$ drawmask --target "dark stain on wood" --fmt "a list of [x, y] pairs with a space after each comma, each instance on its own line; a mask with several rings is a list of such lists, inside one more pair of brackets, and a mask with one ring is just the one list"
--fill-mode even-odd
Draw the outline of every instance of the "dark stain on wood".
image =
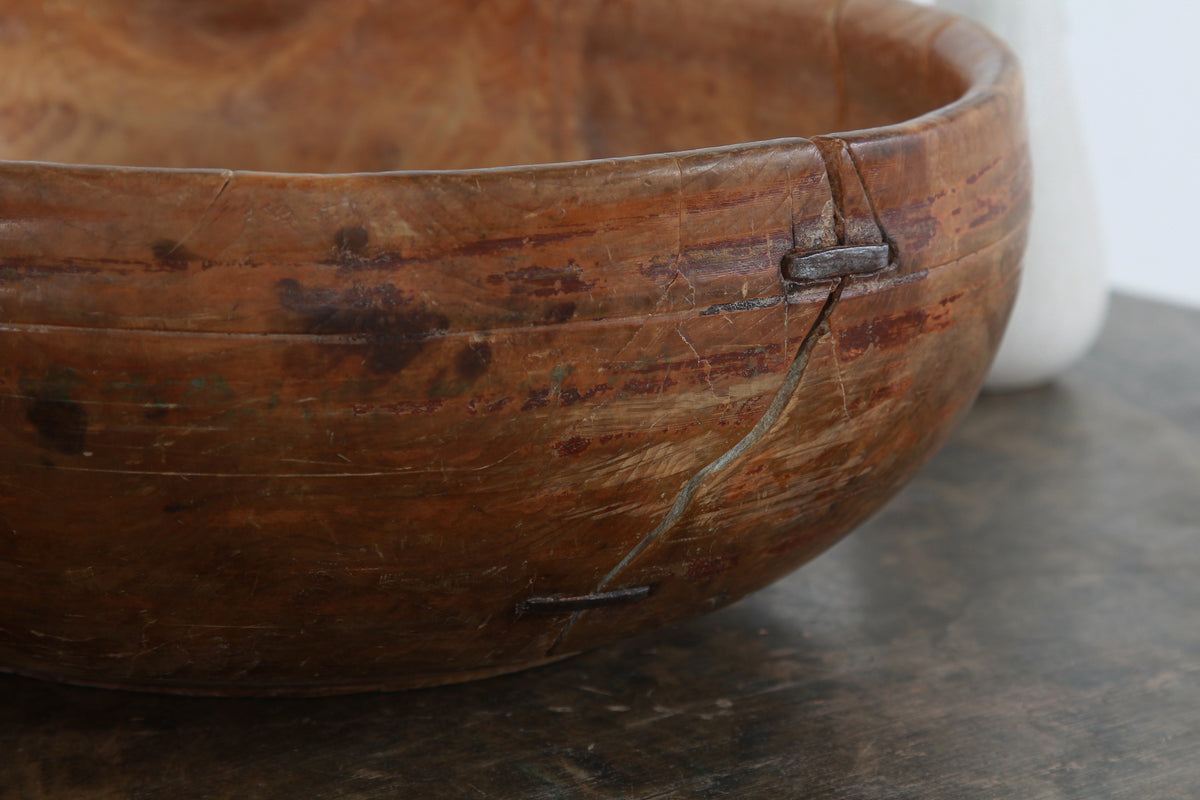
[[384, 319], [381, 324], [386, 326], [389, 332], [372, 334], [369, 340], [369, 353], [365, 363], [369, 370], [375, 374], [400, 372], [424, 350], [424, 340], [434, 332], [445, 328], [447, 324], [445, 316], [422, 311], [413, 314]]
[[[451, 326], [446, 315], [413, 304], [410, 298], [390, 284], [373, 287], [355, 287], [345, 292], [326, 290], [307, 290], [295, 279], [283, 279], [277, 286], [278, 299], [282, 307], [301, 316], [308, 333], [315, 335], [347, 335], [359, 338], [368, 351], [364, 362], [371, 373], [378, 374], [392, 374], [400, 372], [421, 353], [428, 338], [444, 333]], [[356, 345], [330, 345], [341, 348], [344, 356], [355, 350]]]
[[460, 350], [455, 358], [455, 368], [457, 373], [464, 381], [473, 382], [486, 374], [493, 358], [491, 346], [487, 341], [469, 343]]
[[633, 380], [625, 382], [621, 388], [624, 392], [635, 395], [653, 395], [660, 394], [679, 383], [668, 375], [657, 381], [639, 381]]
[[563, 406], [572, 406], [581, 402], [585, 402], [590, 400], [597, 395], [602, 395], [612, 390], [613, 387], [606, 383], [602, 383], [594, 386], [592, 388], [582, 392], [577, 387], [565, 387], [560, 390], [559, 395], [559, 404]]
[[703, 360], [707, 365], [711, 375], [719, 375], [732, 377], [751, 378], [761, 374], [777, 371], [782, 365], [773, 367], [770, 358], [781, 351], [780, 345], [768, 345], [768, 346], [749, 348], [738, 351], [708, 355]]
[[504, 408], [512, 399], [511, 397], [503, 397], [493, 400], [489, 400], [482, 398], [471, 398], [466, 405], [469, 412], [473, 414], [481, 412], [485, 414], [493, 414], [498, 412]]
[[839, 355], [848, 359], [858, 358], [869, 348], [889, 349], [902, 345], [922, 332], [930, 315], [925, 309], [916, 308], [897, 315], [882, 317], [839, 331], [837, 338]]
[[88, 414], [83, 405], [69, 400], [45, 398], [34, 399], [27, 409], [27, 420], [36, 429], [40, 443], [46, 448], [68, 455], [79, 455], [85, 450], [88, 427]]
[[991, 223], [1000, 216], [1008, 213], [1008, 207], [1001, 203], [994, 202], [988, 198], [978, 203], [981, 207], [980, 213], [968, 223], [968, 229], [974, 229]]
[[574, 436], [558, 442], [554, 446], [554, 452], [561, 457], [577, 456], [587, 450], [591, 443], [591, 439], [581, 436]]
[[156, 262], [160, 269], [171, 271], [179, 271], [186, 270], [191, 262], [200, 260], [198, 256], [188, 248], [180, 243], [169, 239], [161, 239], [154, 242], [150, 248]]
[[369, 234], [363, 226], [347, 226], [341, 228], [335, 233], [334, 240], [335, 248], [339, 255], [347, 256], [357, 254], [365, 249], [369, 241]]
[[484, 238], [455, 247], [447, 254], [455, 256], [492, 256], [515, 251], [527, 250], [571, 240], [577, 238], [580, 234], [572, 233], [550, 232], [531, 236]]
[[361, 226], [345, 226], [336, 231], [333, 238], [333, 258], [324, 263], [341, 265], [343, 267], [352, 269], [369, 266], [393, 266], [401, 260], [394, 254], [378, 254], [373, 258], [368, 257], [367, 248], [370, 236], [367, 230]]
[[353, 285], [343, 289], [309, 289], [293, 278], [280, 280], [275, 288], [281, 307], [304, 316], [309, 334], [353, 334], [367, 332], [380, 332], [381, 313], [391, 313], [413, 306], [412, 296], [389, 283], [374, 285]]
[[656, 282], [660, 282], [672, 276], [678, 272], [678, 258], [671, 256], [655, 256], [638, 269], [639, 273]]
[[170, 410], [170, 406], [163, 404], [151, 404], [144, 409], [143, 416], [146, 420], [151, 421], [161, 420], [169, 414]]
[[549, 388], [532, 390], [527, 396], [520, 410], [525, 411], [542, 408], [549, 406], [550, 402], [549, 398], [550, 392]]
[[567, 294], [575, 294], [587, 292], [595, 286], [595, 281], [584, 281], [583, 270], [575, 261], [570, 261], [565, 266], [556, 268], [538, 267], [530, 267], [487, 276], [487, 282], [492, 285], [507, 285], [511, 294], [524, 294], [541, 298]]
[[443, 407], [445, 402], [442, 398], [421, 401], [400, 401], [373, 405], [360, 403], [352, 404], [351, 409], [354, 416], [360, 417], [375, 413], [385, 413], [398, 416], [419, 415], [425, 415], [434, 413]]
[[551, 306], [547, 309], [543, 318], [545, 322], [553, 324], [560, 324], [568, 321], [576, 314], [576, 303], [568, 301], [569, 302], [558, 303]]

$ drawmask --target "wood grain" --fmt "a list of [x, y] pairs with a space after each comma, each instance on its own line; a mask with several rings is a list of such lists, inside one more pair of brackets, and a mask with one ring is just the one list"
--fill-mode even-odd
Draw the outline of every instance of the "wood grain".
[[[208, 693], [315, 693], [428, 684], [520, 668], [720, 606], [795, 569], [879, 507], [931, 453], [975, 395], [1002, 332], [1015, 288], [1028, 210], [1028, 167], [1017, 70], [1002, 46], [971, 24], [899, 2], [788, 2], [697, 3], [682, 21], [675, 3], [446, 3], [427, 16], [408, 4], [158, 4], [6, 4], [3, 100], [26, 123], [0, 131], [0, 329], [0, 521], [13, 533], [0, 565], [0, 664], [11, 670], [79, 682]], [[850, 247], [888, 247], [883, 270], [833, 269], [806, 283], [785, 277], [784, 262]]]
[[419, 691], [318, 698], [199, 698], [94, 690], [0, 675], [0, 784], [6, 796], [31, 800], [95, 798], [384, 800], [393, 797], [660, 800], [680, 798], [1019, 800], [1031, 798], [1191, 798], [1200, 779], [1200, 640], [1197, 630], [1200, 505], [1200, 372], [1193, 368], [1200, 339], [1200, 312], [1117, 295], [1096, 350], [1051, 386], [1028, 392], [983, 395], [932, 460], [876, 517], [804, 569], [719, 612], [520, 674]]

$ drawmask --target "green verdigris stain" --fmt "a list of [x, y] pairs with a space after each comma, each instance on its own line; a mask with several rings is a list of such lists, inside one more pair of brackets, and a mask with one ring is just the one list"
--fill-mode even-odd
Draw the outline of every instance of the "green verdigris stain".
[[375, 393], [380, 388], [380, 381], [376, 377], [347, 377], [335, 386], [325, 385], [321, 391], [321, 405], [326, 407], [345, 403], [358, 401]]
[[107, 388], [117, 392], [131, 392], [136, 393], [142, 390], [145, 386], [147, 382], [147, 376], [140, 373], [124, 373], [122, 378], [110, 381], [107, 385]]
[[226, 424], [248, 424], [261, 423], [263, 416], [262, 411], [258, 408], [248, 405], [233, 405], [219, 412], [219, 419]]
[[223, 377], [219, 375], [210, 375], [196, 378], [188, 382], [189, 389], [183, 393], [183, 397], [188, 400], [229, 401], [236, 397], [236, 393]]
[[24, 371], [18, 379], [18, 385], [24, 395], [35, 395], [47, 400], [58, 401], [65, 401], [70, 399], [76, 389], [84, 385], [85, 381], [79, 373], [70, 367], [55, 365], [50, 367], [39, 377], [33, 377]]
[[433, 384], [428, 391], [428, 397], [433, 398], [449, 398], [461, 396], [467, 391], [468, 387], [463, 381], [454, 380], [449, 381], [438, 381]]
[[554, 391], [560, 390], [563, 382], [574, 370], [573, 365], [557, 365], [550, 371], [551, 384]]

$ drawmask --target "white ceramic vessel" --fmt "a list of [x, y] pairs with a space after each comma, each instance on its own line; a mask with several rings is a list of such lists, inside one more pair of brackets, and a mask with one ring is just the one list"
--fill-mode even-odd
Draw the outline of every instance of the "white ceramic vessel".
[[994, 390], [1015, 390], [1034, 386], [1050, 381], [1086, 353], [1098, 334], [1106, 314], [1109, 289], [1108, 273], [1096, 224], [1099, 214], [1086, 159], [1085, 139], [1064, 54], [1066, 15], [1064, 0], [937, 0], [936, 5], [978, 19], [1007, 41], [1021, 58], [1026, 79], [1027, 107], [1034, 166], [1034, 210], [1021, 287], [1010, 324], [985, 386]]

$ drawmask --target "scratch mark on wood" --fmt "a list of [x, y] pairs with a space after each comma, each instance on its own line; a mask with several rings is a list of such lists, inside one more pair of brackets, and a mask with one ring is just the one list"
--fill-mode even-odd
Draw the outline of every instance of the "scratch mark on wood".
[[770, 308], [780, 304], [785, 300], [784, 294], [759, 298], [749, 298], [711, 306], [702, 311], [700, 316], [704, 317], [737, 312]]
[[224, 181], [198, 218], [196, 223], [180, 238], [174, 242], [169, 251], [163, 257], [168, 258], [185, 244], [206, 221], [211, 211], [223, 195], [233, 180], [235, 172], [230, 170], [223, 170]]

